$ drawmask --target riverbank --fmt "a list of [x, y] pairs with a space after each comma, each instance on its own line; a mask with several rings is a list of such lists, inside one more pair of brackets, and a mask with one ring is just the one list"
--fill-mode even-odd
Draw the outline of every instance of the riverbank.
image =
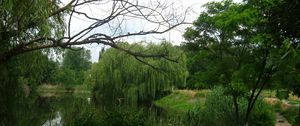
[[[200, 108], [204, 107], [206, 99], [206, 95], [207, 97], [211, 91], [209, 90], [174, 90], [172, 93], [162, 98], [155, 101], [154, 104], [164, 109], [168, 110], [172, 112], [178, 112], [182, 113], [187, 112], [190, 110], [193, 110], [193, 108], [200, 107]], [[275, 91], [268, 90], [264, 90], [261, 95], [264, 99], [264, 101], [272, 106], [276, 112], [277, 113], [281, 113], [283, 118], [285, 118], [286, 122], [284, 123], [288, 124], [287, 121], [291, 124], [295, 124], [299, 121], [296, 120], [300, 99], [297, 97], [291, 94], [289, 94], [289, 98], [285, 100], [281, 100], [277, 99], [275, 95]], [[279, 121], [276, 121], [276, 125], [280, 124], [283, 122]], [[277, 120], [281, 120], [279, 119], [277, 115]]]
[[195, 108], [199, 106], [204, 106], [206, 97], [210, 90], [174, 90], [171, 94], [160, 99], [155, 101], [154, 104], [167, 110], [175, 111], [180, 112], [186, 112]]
[[64, 86], [60, 85], [54, 85], [44, 84], [39, 86], [38, 85], [37, 92], [42, 96], [53, 96], [64, 93], [71, 93], [83, 95], [90, 95], [91, 93], [91, 92], [86, 86], [82, 85], [77, 85], [72, 87], [70, 91], [70, 88], [68, 91]]

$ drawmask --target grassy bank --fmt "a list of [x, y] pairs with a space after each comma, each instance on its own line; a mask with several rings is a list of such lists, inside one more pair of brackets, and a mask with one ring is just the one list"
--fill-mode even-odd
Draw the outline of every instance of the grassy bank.
[[206, 94], [207, 96], [208, 92], [210, 92], [209, 90], [176, 90], [171, 93], [171, 94], [160, 99], [154, 102], [155, 104], [156, 105], [165, 109], [168, 110], [180, 112], [186, 112], [196, 107], [200, 106], [204, 106]]
[[91, 93], [89, 89], [86, 86], [82, 85], [77, 85], [73, 87], [72, 86], [72, 90], [67, 90], [64, 86], [60, 85], [55, 85], [43, 84], [45, 85], [41, 85], [37, 88], [37, 92], [38, 92], [44, 95], [48, 95], [60, 93], [70, 93], [81, 94], [85, 94], [89, 95]]
[[[174, 90], [171, 94], [160, 99], [155, 101], [154, 103], [158, 106], [163, 107], [161, 108], [168, 109], [178, 111], [187, 111], [197, 106], [198, 105], [202, 105], [202, 107], [205, 103], [206, 96], [212, 91], [209, 90]], [[281, 103], [279, 99], [276, 98], [275, 93], [277, 91], [265, 90], [259, 95], [264, 98], [267, 103], [273, 105], [279, 102]], [[290, 104], [288, 106], [300, 104], [300, 99], [297, 97], [291, 94], [289, 94], [289, 98], [285, 101]]]

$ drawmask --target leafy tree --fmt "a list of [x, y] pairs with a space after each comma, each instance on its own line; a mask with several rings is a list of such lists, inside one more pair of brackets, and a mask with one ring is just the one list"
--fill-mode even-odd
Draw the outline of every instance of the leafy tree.
[[128, 47], [135, 51], [147, 53], [157, 53], [166, 49], [167, 49], [170, 56], [179, 63], [170, 62], [169, 60], [160, 60], [156, 58], [140, 59], [118, 51], [112, 48], [108, 49], [102, 54], [101, 59], [98, 63], [93, 66], [89, 74], [90, 75], [89, 80], [90, 85], [94, 85], [93, 91], [94, 95], [97, 100], [101, 100], [101, 103], [109, 102], [116, 103], [130, 103], [134, 104], [138, 102], [143, 102], [155, 99], [161, 95], [162, 91], [166, 90], [170, 90], [174, 86], [184, 86], [187, 73], [185, 65], [185, 57], [183, 52], [169, 44], [165, 44], [157, 45], [152, 44], [145, 46], [139, 44], [135, 44], [131, 45], [123, 42], [120, 46], [124, 47]]
[[[1, 45], [0, 50], [0, 86], [0, 107], [2, 108], [0, 112], [0, 125], [17, 125], [17, 121], [22, 115], [18, 114], [17, 108], [28, 105], [28, 99], [25, 99], [24, 90], [24, 84], [33, 87], [41, 83], [45, 77], [45, 63], [48, 59], [46, 54], [47, 50], [42, 51], [38, 50], [32, 52], [26, 51], [27, 47], [26, 46], [34, 47], [35, 43], [33, 45], [30, 41], [34, 42], [39, 40], [39, 37], [50, 37], [56, 38], [61, 36], [64, 34], [60, 34], [64, 31], [64, 26], [62, 21], [61, 14], [52, 17], [48, 19], [49, 14], [55, 11], [58, 7], [56, 1], [45, 2], [42, 0], [32, 1], [12, 0], [0, 1], [0, 17], [1, 21], [0, 26], [0, 41]], [[24, 52], [28, 54], [19, 55]], [[44, 41], [42, 42], [46, 43], [48, 42]]]
[[[31, 0], [27, 1], [23, 0], [6, 0], [0, 2], [0, 41], [1, 45], [0, 50], [0, 102], [1, 106], [0, 115], [0, 125], [15, 125], [16, 121], [14, 110], [18, 103], [23, 103], [18, 97], [22, 97], [22, 82], [41, 82], [39, 76], [44, 76], [38, 71], [43, 70], [37, 66], [41, 65], [38, 59], [45, 56], [35, 59], [36, 53], [46, 54], [52, 54], [54, 51], [60, 53], [59, 48], [71, 48], [76, 45], [95, 43], [107, 45], [132, 55], [140, 57], [151, 57], [155, 55], [146, 55], [141, 53], [133, 52], [128, 49], [120, 48], [116, 42], [123, 38], [139, 35], [156, 34], [164, 33], [183, 23], [184, 19], [173, 15], [175, 13], [161, 13], [164, 12], [171, 12], [167, 6], [160, 3], [160, 2], [148, 4], [149, 6], [143, 5], [139, 2], [133, 1], [111, 1], [105, 4], [100, 0], [72, 0], [68, 3], [63, 3], [59, 0]], [[127, 32], [122, 30], [123, 22], [118, 23], [116, 22], [129, 17], [136, 19], [145, 19], [143, 20], [158, 25], [152, 29], [146, 29]], [[88, 26], [77, 32], [71, 34], [72, 29], [71, 25], [72, 19], [74, 14], [83, 15], [86, 20], [93, 22]], [[112, 12], [105, 16], [92, 16], [77, 8], [85, 6], [96, 6], [99, 8], [110, 6], [108, 12]], [[93, 34], [90, 32], [105, 25], [111, 26], [112, 34], [107, 34], [99, 30]], [[37, 67], [21, 68], [19, 65], [31, 63]], [[167, 54], [157, 54], [156, 57], [167, 57]], [[26, 73], [19, 73], [19, 69], [23, 69]], [[164, 29], [159, 26], [171, 26]], [[114, 23], [117, 28], [110, 25]], [[47, 48], [55, 48], [53, 50]], [[29, 76], [34, 76], [33, 79]]]
[[[295, 39], [290, 39], [279, 32], [275, 32], [272, 23], [270, 10], [272, 12], [274, 8], [281, 7], [281, 1], [274, 0], [252, 1], [247, 1], [243, 3], [234, 3], [230, 0], [226, 0], [221, 2], [214, 2], [206, 4], [205, 6], [207, 10], [201, 14], [198, 19], [194, 22], [194, 26], [187, 29], [184, 36], [188, 42], [183, 45], [186, 48], [196, 50], [199, 64], [198, 68], [202, 68], [196, 73], [208, 73], [209, 76], [214, 76], [215, 80], [213, 83], [225, 85], [227, 88], [226, 94], [232, 97], [235, 111], [235, 120], [238, 122], [237, 125], [243, 125], [247, 124], [252, 110], [263, 88], [272, 86], [274, 76], [278, 71], [282, 71], [288, 61], [295, 55], [294, 51], [297, 46], [290, 46], [299, 40]], [[239, 99], [244, 97], [247, 98], [247, 105], [243, 120], [240, 117]], [[207, 82], [206, 79], [200, 78], [199, 80], [203, 83]]]
[[54, 76], [56, 84], [62, 84], [67, 90], [72, 89], [73, 86], [77, 83], [76, 80], [76, 75], [75, 71], [67, 68], [60, 68], [56, 70]]
[[[76, 48], [76, 50], [66, 50], [66, 52], [64, 54], [62, 65], [62, 70], [66, 72], [65, 74], [68, 75], [72, 70], [75, 75], [72, 79], [76, 79], [70, 84], [83, 84], [84, 80], [85, 72], [91, 67], [91, 63], [90, 58], [91, 58], [90, 51], [85, 49]], [[68, 84], [63, 82], [65, 81], [61, 81], [65, 84]], [[73, 75], [72, 73], [71, 75]]]
[[75, 50], [66, 50], [66, 52], [64, 54], [62, 65], [62, 67], [68, 68], [77, 71], [75, 72], [79, 72], [83, 70], [88, 70], [90, 67], [91, 63], [90, 61], [91, 57], [90, 50], [87, 50], [83, 48], [75, 48]]
[[[139, 35], [156, 34], [164, 33], [179, 25], [184, 23], [185, 15], [174, 15], [174, 11], [169, 9], [168, 4], [164, 4], [158, 1], [157, 2], [151, 1], [140, 3], [135, 0], [131, 1], [111, 1], [103, 3], [102, 1], [96, 0], [91, 0], [87, 1], [83, 0], [72, 0], [68, 3], [63, 3], [58, 0], [53, 0], [49, 1], [39, 0], [24, 1], [20, 0], [9, 0], [0, 2], [0, 17], [2, 21], [0, 24], [1, 31], [0, 36], [2, 44], [0, 55], [0, 62], [5, 62], [18, 55], [32, 51], [48, 48], [70, 48], [75, 45], [89, 44], [94, 43], [107, 45], [125, 52], [143, 57], [146, 56], [135, 53], [130, 53], [130, 50], [119, 48], [116, 42], [123, 38]], [[121, 20], [125, 20], [128, 18], [143, 20], [154, 25], [154, 27], [149, 27], [149, 29], [145, 29], [125, 32], [123, 28], [125, 22], [118, 22]], [[76, 15], [83, 15], [83, 19], [91, 22], [87, 27], [71, 34], [72, 29], [71, 25], [73, 16]], [[83, 7], [84, 6], [94, 6], [98, 8], [107, 7], [110, 13], [104, 16], [94, 15], [89, 14], [78, 8]], [[104, 30], [98, 30], [97, 33], [90, 33], [98, 28], [102, 28], [102, 26], [110, 26], [111, 30], [111, 34], [107, 34]], [[159, 26], [170, 26], [163, 28]], [[69, 19], [66, 21], [63, 19]], [[112, 22], [115, 25], [111, 25]]]
[[[236, 126], [241, 125], [238, 123], [240, 122], [235, 119], [235, 111], [236, 110], [232, 109], [233, 104], [233, 100], [231, 96], [225, 95], [227, 89], [221, 86], [216, 86], [218, 87], [213, 88], [211, 94], [208, 95], [206, 99], [205, 106], [200, 112], [200, 114], [196, 115], [200, 119], [202, 123], [200, 123], [201, 125], [208, 126], [214, 125], [215, 126]], [[271, 126], [275, 125], [276, 119], [275, 113], [272, 109], [271, 105], [265, 103], [262, 98], [258, 99], [258, 100], [252, 113], [249, 120], [251, 126]], [[239, 111], [241, 111], [240, 115], [238, 115], [242, 118], [243, 116], [244, 118], [246, 113], [242, 112], [247, 110], [247, 99], [245, 98], [240, 98], [239, 101]]]
[[22, 113], [24, 108], [28, 109], [34, 103], [32, 100], [35, 93], [35, 88], [39, 85], [45, 83], [51, 82], [49, 76], [52, 76], [48, 65], [52, 62], [48, 57], [48, 56], [44, 54], [40, 51], [35, 51], [23, 55], [15, 57], [15, 59], [5, 64], [0, 64], [1, 69], [0, 76], [1, 74], [0, 81], [1, 79], [0, 92], [1, 97], [0, 100], [0, 107], [2, 108], [0, 112], [0, 125], [22, 125], [18, 122], [21, 122], [23, 118], [21, 117], [26, 116], [26, 113]]

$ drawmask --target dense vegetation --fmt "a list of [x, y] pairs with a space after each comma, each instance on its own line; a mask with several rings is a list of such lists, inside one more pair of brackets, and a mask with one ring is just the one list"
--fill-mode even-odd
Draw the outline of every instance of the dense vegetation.
[[[214, 2], [204, 5], [208, 9], [203, 12], [195, 22], [193, 27], [188, 28], [184, 35], [187, 41], [183, 46], [187, 51], [191, 58], [188, 63], [191, 74], [188, 81], [194, 84], [191, 88], [208, 88], [217, 85], [222, 85], [226, 87], [225, 95], [231, 96], [235, 112], [235, 119], [238, 125], [244, 125], [248, 123], [251, 113], [260, 94], [264, 88], [273, 88], [277, 86], [282, 87], [282, 84], [287, 83], [294, 85], [299, 85], [298, 77], [296, 67], [299, 61], [299, 53], [298, 48], [299, 36], [292, 31], [293, 29], [286, 29], [285, 26], [276, 27], [284, 17], [277, 17], [280, 19], [274, 19], [274, 15], [278, 14], [273, 12], [280, 10], [282, 5], [291, 4], [283, 1], [270, 0], [256, 1], [248, 1], [244, 3], [234, 3], [230, 0], [226, 0], [221, 2]], [[246, 98], [247, 107], [246, 111], [241, 111], [240, 100]]]
[[17, 114], [20, 109], [21, 111], [23, 107], [27, 108], [33, 104], [33, 100], [31, 96], [35, 94], [35, 89], [39, 84], [46, 83], [49, 78], [48, 68], [48, 64], [52, 64], [54, 62], [49, 61], [48, 57], [40, 51], [35, 51], [15, 58], [14, 60], [7, 63], [0, 63], [1, 75], [1, 79], [0, 94], [1, 95], [0, 102], [1, 110], [0, 115], [1, 119], [1, 123], [9, 125], [13, 125], [19, 117], [20, 115]]
[[148, 101], [149, 102], [160, 97], [166, 93], [171, 91], [172, 88], [177, 87], [184, 87], [186, 83], [185, 81], [188, 74], [186, 70], [185, 59], [186, 58], [182, 51], [178, 48], [174, 47], [169, 43], [163, 43], [158, 45], [152, 44], [145, 46], [140, 44], [136, 44], [120, 43], [122, 47], [129, 48], [137, 52], [142, 52], [152, 54], [158, 53], [161, 51], [165, 51], [167, 50], [171, 59], [176, 59], [175, 61], [171, 61], [164, 59], [155, 58], [141, 59], [137, 59], [137, 58], [112, 48], [108, 49], [101, 53], [100, 57], [99, 62], [92, 67], [88, 76], [87, 84], [94, 88], [93, 89], [94, 97], [99, 100], [101, 99], [101, 103], [112, 101], [117, 102], [135, 103]]
[[[193, 23], [183, 34], [185, 40], [179, 47], [164, 41], [154, 44], [123, 42], [126, 37], [166, 32], [183, 22], [176, 23], [168, 17], [163, 15], [160, 5], [153, 9], [147, 6], [136, 5], [127, 1], [113, 1], [112, 14], [102, 19], [94, 18], [75, 9], [75, 7], [90, 5], [96, 1], [79, 1], [73, 0], [64, 7], [60, 1], [54, 0], [45, 1], [39, 0], [26, 1], [22, 0], [7, 0], [0, 3], [0, 126], [29, 125], [37, 125], [44, 124], [43, 120], [47, 119], [49, 113], [52, 118], [53, 110], [59, 108], [59, 112], [64, 113], [64, 125], [122, 125], [126, 126], [147, 125], [187, 125], [242, 126], [246, 125], [253, 126], [275, 125], [275, 112], [282, 114], [293, 124], [297, 124], [297, 111], [300, 117], [300, 108], [296, 109], [289, 104], [299, 104], [299, 100], [289, 100], [287, 108], [282, 107], [283, 101], [293, 95], [300, 97], [300, 53], [299, 49], [300, 37], [300, 3], [296, 0], [245, 0], [240, 3], [235, 3], [231, 0], [224, 0], [220, 2], [211, 2], [204, 5], [205, 9]], [[63, 92], [74, 92], [75, 87], [82, 86], [87, 92], [91, 92], [91, 96], [83, 99], [88, 102], [78, 101], [67, 101], [73, 104], [63, 107], [51, 106], [48, 97], [45, 101], [36, 88], [46, 85], [54, 85], [54, 92], [59, 89]], [[141, 19], [160, 25], [152, 30], [126, 33], [119, 29], [122, 23], [118, 24], [119, 28], [110, 25], [120, 16]], [[70, 24], [74, 13], [83, 15], [90, 20], [97, 21], [88, 27], [77, 33], [71, 35]], [[77, 45], [95, 43], [107, 45], [112, 48], [103, 48], [99, 54], [99, 59], [97, 63], [91, 63], [91, 52], [84, 48], [75, 47]], [[110, 36], [103, 33], [90, 33], [95, 29], [108, 23], [114, 34]], [[265, 89], [276, 92], [272, 98], [276, 99], [276, 104], [268, 103], [266, 96], [261, 96]], [[153, 106], [158, 107], [169, 114], [162, 115], [158, 112], [150, 112]], [[168, 25], [169, 29], [161, 30], [160, 26]], [[47, 110], [34, 109], [33, 107], [45, 107]], [[201, 93], [200, 89], [205, 89], [206, 93]], [[147, 105], [146, 108], [139, 108], [143, 105]], [[44, 113], [39, 116], [33, 113]], [[163, 19], [158, 21], [157, 15]]]
[[90, 55], [90, 51], [83, 48], [76, 48], [73, 50], [66, 50], [63, 54], [63, 59], [61, 63], [57, 66], [53, 74], [53, 80], [52, 84], [60, 84], [64, 86], [66, 88], [70, 89], [75, 85], [83, 85], [85, 77], [86, 72], [91, 66]]

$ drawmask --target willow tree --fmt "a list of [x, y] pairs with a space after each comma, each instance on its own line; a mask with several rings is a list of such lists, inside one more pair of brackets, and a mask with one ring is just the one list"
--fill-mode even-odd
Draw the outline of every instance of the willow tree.
[[[124, 38], [139, 35], [156, 34], [160, 34], [168, 31], [184, 22], [184, 14], [174, 15], [173, 10], [167, 6], [172, 3], [157, 1], [138, 2], [137, 0], [113, 0], [109, 1], [97, 0], [71, 0], [67, 3], [64, 3], [59, 0], [31, 0], [27, 1], [23, 0], [2, 0], [0, 3], [0, 41], [1, 45], [0, 50], [0, 104], [2, 109], [0, 111], [1, 120], [0, 125], [15, 125], [13, 109], [12, 105], [18, 102], [16, 93], [22, 95], [21, 91], [22, 84], [17, 81], [19, 77], [18, 64], [27, 64], [34, 60], [29, 57], [25, 60], [18, 59], [26, 55], [36, 55], [30, 52], [36, 51], [41, 53], [47, 55], [54, 50], [55, 52], [59, 49], [71, 48], [76, 45], [88, 44], [95, 43], [107, 45], [135, 56], [144, 57], [167, 57], [167, 54], [156, 54], [146, 55], [142, 53], [133, 52], [129, 49], [121, 48], [117, 45], [117, 41]], [[148, 29], [143, 28], [133, 31], [124, 30], [124, 25], [128, 19], [133, 20], [139, 19], [149, 23], [154, 26]], [[84, 20], [89, 22], [88, 26], [78, 30], [74, 30], [73, 21], [75, 16], [79, 16]], [[91, 14], [83, 10], [87, 7], [102, 8], [106, 14], [100, 16]], [[108, 25], [111, 32], [103, 32], [106, 30], [99, 30]], [[41, 68], [35, 68], [31, 71], [36, 71]]]
[[94, 87], [93, 92], [96, 99], [102, 101], [101, 103], [105, 102], [120, 103], [118, 102], [134, 103], [141, 102], [150, 101], [160, 96], [160, 93], [166, 90], [170, 90], [172, 87], [183, 86], [185, 85], [185, 81], [188, 73], [187, 73], [185, 61], [185, 56], [181, 50], [171, 45], [166, 43], [157, 45], [155, 44], [151, 44], [146, 46], [141, 44], [131, 44], [123, 43], [118, 46], [125, 47], [129, 47], [130, 49], [138, 52], [142, 51], [149, 54], [155, 53], [159, 53], [168, 50], [169, 55], [172, 59], [176, 59], [176, 61], [164, 60], [160, 60], [156, 58], [141, 59], [141, 58], [132, 56], [125, 53], [112, 48], [106, 50], [102, 55], [100, 60], [92, 69], [90, 73], [90, 82]]

